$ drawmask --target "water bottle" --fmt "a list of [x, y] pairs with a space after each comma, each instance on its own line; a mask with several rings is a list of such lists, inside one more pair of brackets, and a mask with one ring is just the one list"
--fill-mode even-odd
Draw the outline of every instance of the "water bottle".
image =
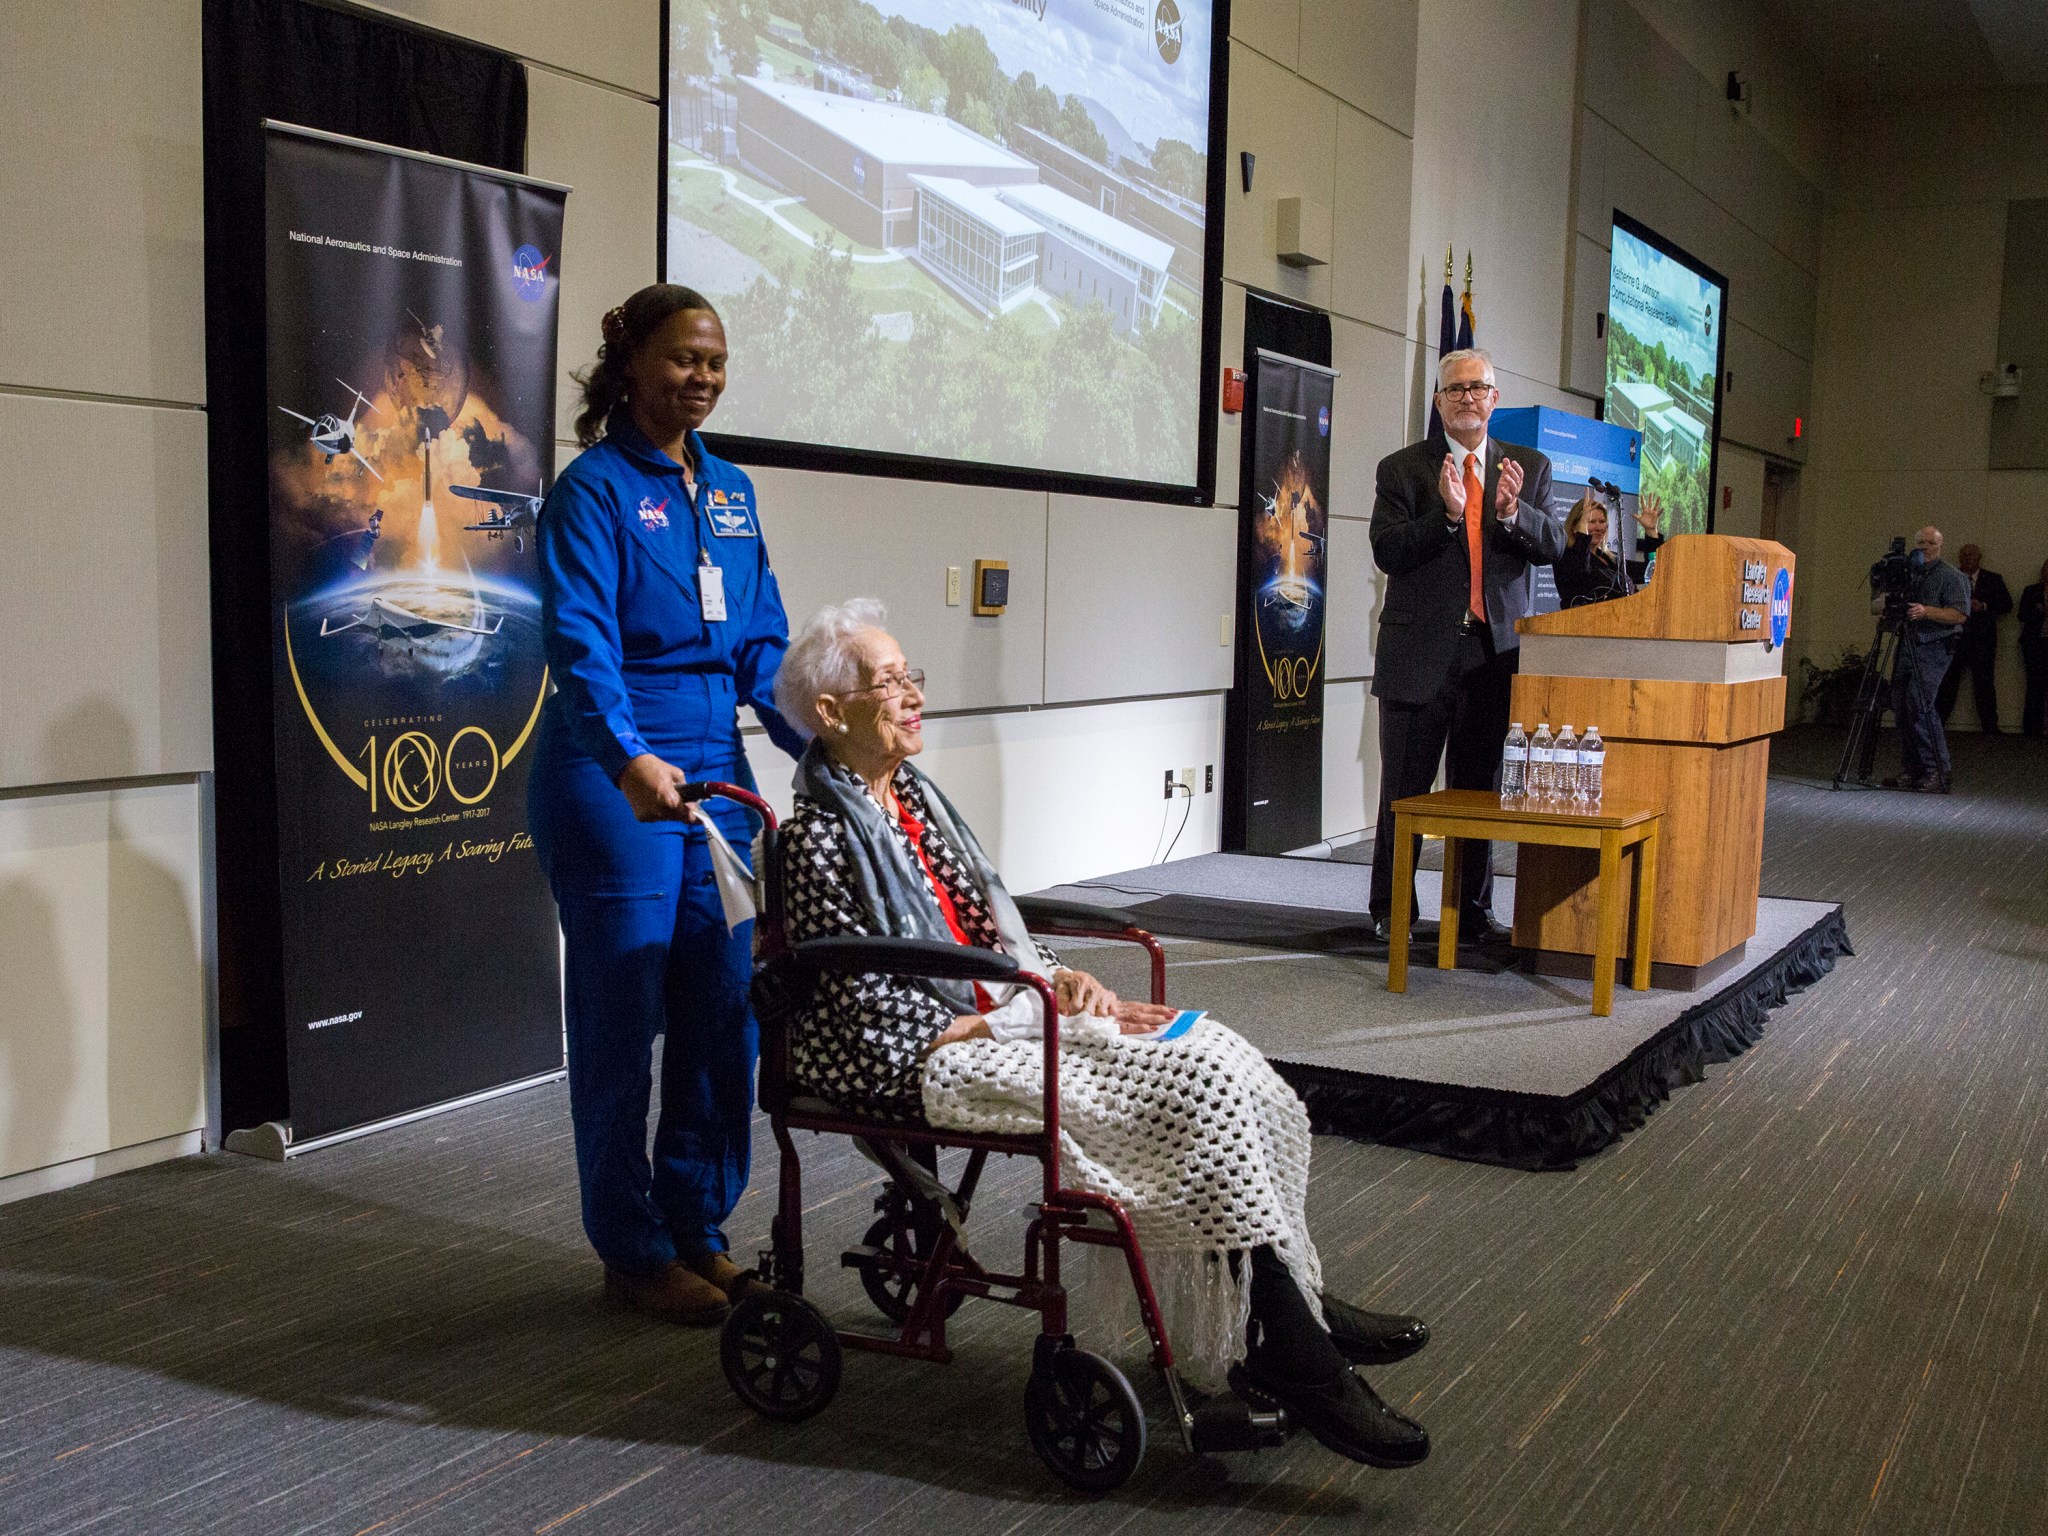
[[1554, 741], [1552, 800], [1569, 806], [1578, 799], [1578, 743], [1571, 724], [1565, 723]]
[[1580, 742], [1578, 750], [1579, 776], [1579, 798], [1591, 808], [1597, 810], [1603, 800], [1604, 744], [1596, 728], [1590, 726]]
[[1526, 795], [1532, 803], [1540, 803], [1551, 797], [1553, 781], [1553, 738], [1547, 723], [1539, 723], [1529, 747], [1529, 763], [1526, 784]]
[[1520, 800], [1527, 791], [1527, 780], [1529, 761], [1529, 744], [1520, 722], [1512, 723], [1504, 745], [1500, 785], [1500, 798], [1504, 806]]

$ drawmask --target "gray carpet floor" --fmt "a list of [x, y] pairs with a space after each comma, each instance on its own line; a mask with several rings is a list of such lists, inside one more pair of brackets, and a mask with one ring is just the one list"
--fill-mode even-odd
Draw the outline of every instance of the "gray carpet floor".
[[[770, 1427], [739, 1408], [720, 1380], [712, 1340], [604, 1311], [579, 1234], [563, 1090], [543, 1088], [276, 1166], [225, 1157], [191, 1159], [0, 1209], [0, 1532], [762, 1532], [1108, 1532], [1643, 1533], [2026, 1533], [2048, 1520], [2048, 750], [2010, 740], [1962, 743], [1955, 798], [1829, 793], [1789, 778], [1773, 783], [1765, 888], [1845, 902], [1859, 954], [1774, 1016], [1765, 1041], [1667, 1103], [1645, 1128], [1573, 1173], [1531, 1174], [1319, 1139], [1309, 1209], [1331, 1284], [1361, 1302], [1417, 1310], [1436, 1325], [1430, 1349], [1373, 1380], [1433, 1430], [1433, 1458], [1408, 1474], [1359, 1469], [1302, 1440], [1258, 1456], [1193, 1461], [1158, 1434], [1133, 1484], [1103, 1503], [1066, 1494], [1040, 1468], [1020, 1432], [1029, 1320], [997, 1307], [963, 1309], [951, 1369], [854, 1357], [835, 1407], [801, 1427]], [[807, 1156], [816, 1298], [849, 1319], [864, 1305], [831, 1254], [867, 1223], [874, 1173], [835, 1145]], [[1012, 1163], [991, 1177], [975, 1221], [977, 1247], [1011, 1255], [1029, 1171]], [[1826, 775], [1834, 743], [1794, 736], [1777, 749], [1786, 772]], [[769, 1157], [732, 1226], [745, 1247], [766, 1231]], [[1173, 973], [1177, 996], [1210, 989], [1192, 964]]]

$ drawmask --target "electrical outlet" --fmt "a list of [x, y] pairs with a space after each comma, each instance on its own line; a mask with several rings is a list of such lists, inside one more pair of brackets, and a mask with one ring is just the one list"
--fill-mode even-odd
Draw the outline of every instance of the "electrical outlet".
[[1163, 798], [1172, 798], [1176, 788], [1175, 770], [1169, 768], [1164, 771], [1164, 791]]
[[946, 569], [946, 606], [960, 606], [961, 600], [962, 567], [949, 565]]
[[1215, 768], [1213, 764], [1205, 765], [1204, 793], [1213, 793], [1215, 789]]
[[1197, 780], [1197, 769], [1193, 766], [1188, 766], [1180, 770], [1180, 782], [1190, 797], [1194, 795], [1194, 787]]

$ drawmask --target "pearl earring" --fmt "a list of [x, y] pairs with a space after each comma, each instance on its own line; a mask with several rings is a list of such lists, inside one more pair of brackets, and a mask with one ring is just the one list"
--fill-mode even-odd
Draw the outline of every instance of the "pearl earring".
[[848, 723], [842, 721], [837, 724], [837, 729], [839, 733], [846, 734], [850, 732], [850, 727]]

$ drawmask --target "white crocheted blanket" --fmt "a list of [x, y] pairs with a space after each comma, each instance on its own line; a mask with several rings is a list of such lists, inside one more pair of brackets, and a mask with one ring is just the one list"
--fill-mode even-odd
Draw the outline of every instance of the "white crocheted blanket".
[[[1263, 1243], [1275, 1247], [1319, 1317], [1320, 1264], [1306, 1230], [1304, 1208], [1311, 1145], [1308, 1115], [1296, 1095], [1244, 1038], [1206, 1017], [1170, 1041], [1063, 1031], [1060, 1058], [1062, 1182], [1116, 1199], [1131, 1217], [1140, 1237], [1182, 1375], [1202, 1391], [1222, 1391], [1227, 1368], [1243, 1356], [1250, 1301], [1250, 1263], [1229, 1260]], [[923, 1070], [925, 1116], [935, 1125], [980, 1133], [1025, 1134], [1042, 1124], [1042, 1045], [1036, 1041], [971, 1040], [932, 1051]]]

